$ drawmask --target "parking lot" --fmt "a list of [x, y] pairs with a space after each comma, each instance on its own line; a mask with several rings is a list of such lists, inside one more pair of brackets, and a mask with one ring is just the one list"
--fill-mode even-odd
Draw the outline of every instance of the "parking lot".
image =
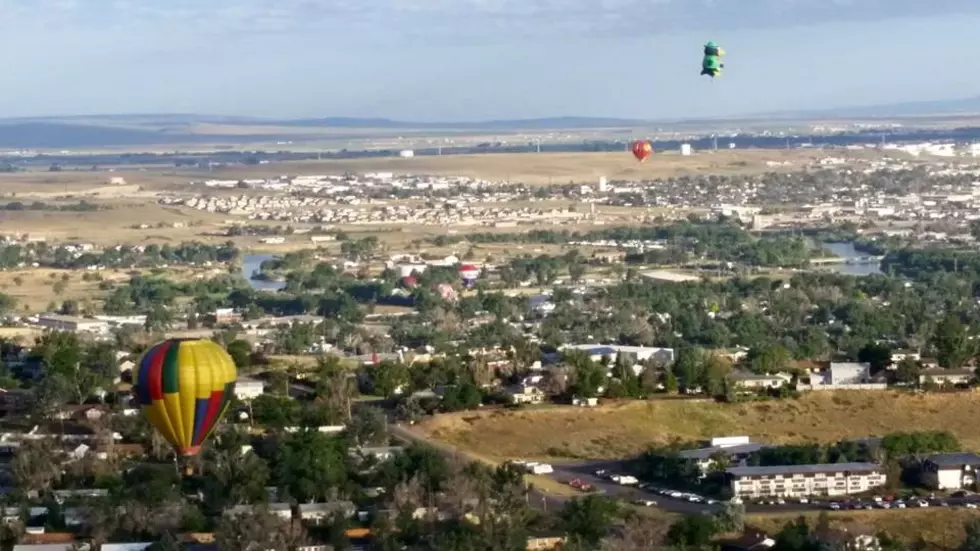
[[[594, 464], [555, 465], [549, 476], [560, 482], [582, 488], [584, 493], [594, 492], [626, 499], [640, 506], [658, 507], [668, 511], [687, 514], [719, 512], [725, 504], [717, 499], [679, 490], [659, 487], [641, 482], [630, 476], [623, 474], [616, 463]], [[946, 497], [933, 494], [922, 496], [835, 497], [807, 498], [765, 498], [745, 502], [746, 511], [752, 513], [767, 513], [822, 510], [882, 510], [937, 507], [955, 507], [980, 508], [980, 495], [962, 491]]]

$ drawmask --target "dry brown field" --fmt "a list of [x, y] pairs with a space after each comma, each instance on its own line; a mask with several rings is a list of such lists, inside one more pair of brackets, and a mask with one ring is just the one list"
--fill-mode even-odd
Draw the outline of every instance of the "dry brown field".
[[980, 400], [974, 392], [917, 395], [888, 391], [811, 392], [799, 399], [733, 404], [686, 400], [657, 400], [628, 402], [588, 409], [566, 406], [516, 411], [502, 410], [439, 415], [421, 424], [417, 430], [426, 436], [480, 455], [500, 459], [521, 458], [547, 460], [575, 458], [582, 459], [620, 459], [633, 456], [653, 444], [663, 444], [673, 439], [704, 440], [719, 436], [746, 435], [757, 441], [775, 443], [828, 443], [847, 438], [860, 438], [915, 428], [921, 430], [946, 430], [955, 434], [968, 449], [980, 449], [980, 434], [976, 430], [975, 420], [980, 414]]

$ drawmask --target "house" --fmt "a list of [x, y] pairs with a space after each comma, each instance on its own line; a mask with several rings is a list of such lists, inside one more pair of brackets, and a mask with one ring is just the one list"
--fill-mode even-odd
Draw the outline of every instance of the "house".
[[349, 501], [334, 501], [325, 503], [306, 503], [298, 505], [299, 515], [302, 520], [316, 524], [333, 519], [339, 514], [348, 519], [353, 517], [357, 513], [357, 509], [354, 503]]
[[733, 495], [745, 499], [774, 496], [791, 497], [814, 496], [836, 496], [862, 493], [884, 485], [886, 481], [885, 469], [880, 465], [872, 463], [842, 463], [835, 464], [801, 465], [758, 467], [740, 466], [726, 469]]
[[775, 546], [776, 541], [762, 530], [746, 529], [740, 538], [728, 540], [724, 540], [720, 542], [720, 551], [763, 551], [771, 548]]
[[675, 355], [673, 348], [666, 348], [635, 346], [616, 345], [578, 344], [580, 345], [568, 345], [561, 348], [566, 349], [581, 350], [586, 352], [594, 361], [598, 361], [607, 356], [614, 360], [622, 356], [623, 361], [636, 363], [653, 360], [665, 365], [673, 364]]
[[745, 372], [733, 372], [729, 377], [731, 382], [738, 388], [743, 389], [759, 389], [778, 388], [792, 381], [792, 375], [784, 373], [778, 373], [770, 375], [766, 374], [757, 374]]
[[976, 375], [974, 369], [953, 369], [929, 368], [920, 372], [919, 379], [919, 384], [922, 385], [929, 383], [940, 385], [969, 385]]
[[264, 394], [264, 383], [258, 380], [246, 377], [238, 377], [235, 384], [234, 391], [235, 397], [240, 400], [247, 401], [258, 397]]
[[108, 322], [92, 319], [54, 314], [43, 314], [38, 317], [37, 325], [59, 331], [65, 331], [79, 333], [89, 333], [101, 334], [109, 332], [109, 326]]
[[975, 486], [977, 479], [977, 471], [980, 467], [980, 455], [972, 453], [943, 453], [929, 456], [923, 462], [922, 467], [921, 480], [924, 485], [936, 490], [969, 488]]
[[861, 363], [848, 362], [844, 363], [831, 362], [830, 366], [824, 380], [824, 384], [836, 386], [860, 384], [866, 383], [870, 377], [870, 363], [865, 362]]
[[516, 385], [503, 390], [513, 404], [540, 404], [544, 401], [545, 395], [541, 389], [535, 386], [525, 385]]
[[810, 385], [797, 385], [800, 390], [841, 390], [845, 389], [864, 390], [882, 390], [887, 388], [887, 384], [872, 377], [870, 371], [870, 363], [842, 362], [831, 362], [828, 368], [820, 373], [811, 375], [810, 380]]
[[[288, 503], [269, 503], [267, 506], [268, 512], [285, 520], [290, 520], [292, 517], [292, 509]], [[261, 507], [250, 505], [237, 505], [225, 510], [224, 514], [230, 517], [232, 517], [248, 513], [260, 508]]]

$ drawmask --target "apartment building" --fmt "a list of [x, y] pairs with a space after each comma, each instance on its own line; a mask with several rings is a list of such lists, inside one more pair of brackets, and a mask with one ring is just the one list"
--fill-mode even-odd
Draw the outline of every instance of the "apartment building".
[[880, 465], [872, 463], [842, 463], [836, 464], [802, 465], [762, 467], [733, 467], [726, 470], [728, 474], [733, 495], [742, 498], [824, 496], [843, 496], [865, 492], [886, 483], [885, 469]]

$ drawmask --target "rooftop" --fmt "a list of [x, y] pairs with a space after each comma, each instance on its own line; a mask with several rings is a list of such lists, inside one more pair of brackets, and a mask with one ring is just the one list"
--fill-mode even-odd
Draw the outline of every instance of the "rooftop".
[[964, 452], [958, 453], [942, 453], [929, 456], [926, 460], [940, 467], [960, 467], [964, 465], [980, 465], [980, 456], [974, 453]]
[[717, 446], [695, 449], [684, 450], [679, 452], [679, 456], [685, 459], [694, 460], [704, 460], [709, 458], [716, 453], [723, 453], [727, 455], [747, 454], [755, 452], [768, 447], [767, 445], [755, 443], [750, 443], [731, 446]]
[[728, 474], [739, 477], [746, 476], [777, 475], [819, 473], [860, 472], [872, 472], [881, 471], [882, 467], [875, 463], [841, 463], [836, 464], [792, 465], [761, 467], [733, 467], [726, 470]]

